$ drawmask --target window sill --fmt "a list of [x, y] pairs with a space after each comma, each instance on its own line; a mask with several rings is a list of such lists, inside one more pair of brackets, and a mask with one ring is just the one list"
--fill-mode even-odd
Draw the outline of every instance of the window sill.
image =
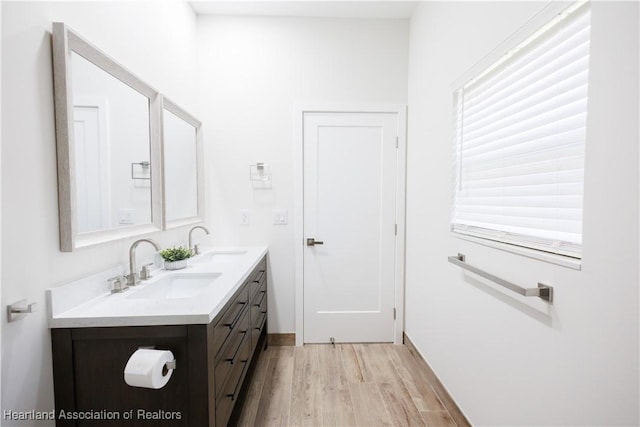
[[452, 236], [464, 240], [479, 244], [485, 246], [509, 252], [561, 266], [577, 270], [581, 270], [582, 260], [571, 258], [566, 256], [553, 254], [531, 249], [508, 244], [468, 235], [452, 232]]

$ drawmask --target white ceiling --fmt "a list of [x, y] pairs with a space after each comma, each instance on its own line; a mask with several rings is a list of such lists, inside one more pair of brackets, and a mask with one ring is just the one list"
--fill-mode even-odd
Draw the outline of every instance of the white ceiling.
[[197, 0], [188, 2], [197, 14], [234, 15], [273, 16], [321, 17], [334, 18], [403, 19], [410, 18], [418, 2], [414, 1], [393, 0], [383, 1], [368, 1], [364, 0], [348, 1], [310, 1], [306, 0], [272, 1], [267, 0], [253, 1], [236, 0], [232, 1], [205, 1]]

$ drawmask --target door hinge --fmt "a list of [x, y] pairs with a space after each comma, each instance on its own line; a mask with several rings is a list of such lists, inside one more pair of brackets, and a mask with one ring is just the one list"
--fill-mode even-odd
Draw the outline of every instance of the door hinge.
[[398, 227], [396, 223], [395, 226], [395, 235], [397, 236]]
[[396, 148], [399, 148], [399, 136], [396, 136]]
[[393, 311], [393, 319], [396, 320], [396, 308], [394, 308]]

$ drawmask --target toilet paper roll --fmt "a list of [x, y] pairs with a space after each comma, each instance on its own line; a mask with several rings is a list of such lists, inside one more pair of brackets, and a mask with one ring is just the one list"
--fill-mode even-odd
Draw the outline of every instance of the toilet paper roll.
[[174, 356], [171, 351], [166, 350], [144, 349], [139, 349], [132, 354], [127, 363], [124, 370], [124, 379], [127, 384], [134, 387], [139, 387], [155, 389], [159, 389], [165, 386], [168, 382], [174, 369], [169, 369], [165, 366], [167, 362], [171, 362], [175, 360]]

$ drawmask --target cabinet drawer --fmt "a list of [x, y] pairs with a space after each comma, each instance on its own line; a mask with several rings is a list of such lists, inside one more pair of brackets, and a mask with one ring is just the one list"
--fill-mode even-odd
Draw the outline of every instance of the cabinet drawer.
[[249, 289], [250, 299], [253, 299], [256, 294], [263, 286], [266, 287], [266, 279], [267, 275], [265, 270], [259, 270], [249, 282]]
[[266, 258], [265, 256], [258, 264], [254, 269], [254, 270], [250, 276], [250, 281], [259, 281], [263, 274], [266, 270]]
[[245, 286], [242, 291], [230, 304], [222, 318], [215, 326], [213, 332], [213, 346], [214, 354], [218, 355], [219, 352], [224, 345], [227, 339], [234, 328], [236, 328], [243, 314], [244, 309], [248, 302], [248, 294]]
[[266, 282], [264, 282], [259, 285], [261, 286], [256, 287], [256, 291], [251, 299], [252, 305], [253, 306], [256, 304], [260, 305], [262, 301], [262, 298], [266, 295], [267, 289]]
[[228, 424], [229, 417], [238, 398], [242, 386], [243, 378], [247, 370], [251, 347], [249, 335], [245, 334], [240, 347], [238, 358], [238, 362], [234, 364], [222, 389], [216, 396], [216, 426], [224, 426]]
[[249, 332], [250, 327], [249, 310], [244, 310], [243, 316], [238, 325], [231, 333], [227, 340], [226, 344], [220, 352], [221, 356], [219, 360], [215, 363], [215, 375], [214, 373], [216, 395], [219, 394], [229, 375], [235, 366], [241, 362], [242, 345]]
[[258, 343], [258, 341], [263, 330], [266, 326], [266, 319], [267, 313], [260, 313], [254, 324], [251, 329], [251, 346], [254, 350]]
[[251, 309], [251, 323], [252, 327], [258, 327], [261, 325], [257, 322], [262, 318], [261, 313], [266, 313], [267, 309], [267, 298], [266, 285], [264, 289], [260, 290], [255, 296], [251, 304], [250, 311]]

